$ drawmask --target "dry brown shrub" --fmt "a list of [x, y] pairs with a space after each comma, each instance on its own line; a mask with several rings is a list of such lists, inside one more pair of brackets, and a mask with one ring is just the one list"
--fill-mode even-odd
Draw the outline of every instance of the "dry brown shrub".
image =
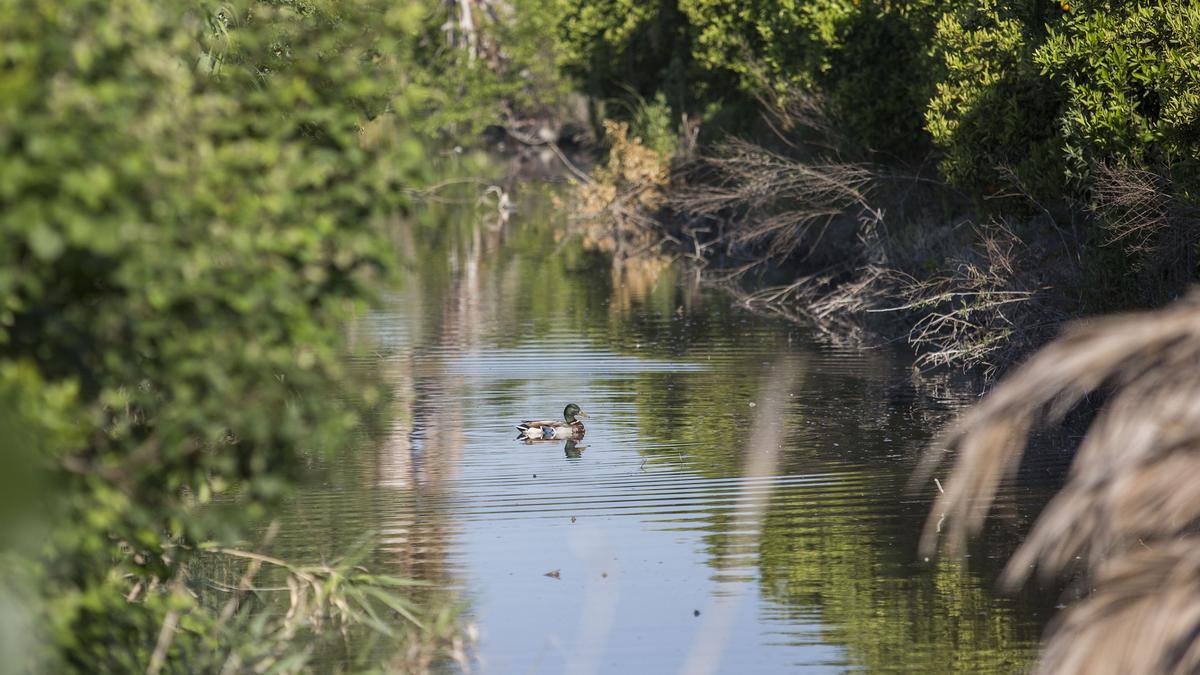
[[670, 203], [677, 211], [702, 216], [717, 216], [730, 211], [739, 215], [728, 232], [732, 245], [764, 245], [772, 258], [785, 258], [803, 247], [811, 248], [818, 245], [827, 228], [835, 217], [870, 210], [867, 200], [872, 174], [867, 165], [823, 159], [804, 161], [782, 155], [744, 140], [736, 139], [718, 145], [714, 155], [699, 160], [697, 169], [709, 172], [713, 179], [703, 185], [676, 190], [671, 196]]
[[747, 293], [734, 288], [743, 305], [806, 321], [840, 342], [868, 342], [879, 331], [905, 333], [918, 352], [921, 366], [981, 366], [989, 375], [1013, 354], [1037, 342], [1039, 336], [1021, 325], [1036, 289], [1027, 270], [1044, 249], [1027, 247], [1004, 224], [979, 228], [977, 237], [963, 237], [958, 222], [922, 216], [900, 231], [901, 242], [888, 230], [885, 213], [898, 223], [933, 204], [952, 202], [957, 196], [935, 179], [887, 174], [866, 163], [841, 161], [836, 150], [820, 144], [823, 140], [837, 145], [837, 130], [818, 97], [790, 95], [778, 101], [764, 101], [766, 124], [777, 133], [779, 152], [738, 139], [719, 145], [713, 155], [693, 162], [691, 175], [701, 179], [670, 193], [668, 206], [696, 222], [717, 225], [718, 238], [703, 243], [685, 226], [683, 234], [692, 236], [697, 259], [718, 249], [750, 261], [727, 272], [725, 280], [734, 282], [763, 263], [802, 256], [803, 264], [818, 271], [807, 271], [788, 284]]
[[1166, 172], [1102, 165], [1095, 172], [1091, 208], [1107, 236], [1106, 245], [1120, 245], [1129, 257], [1138, 278], [1143, 302], [1156, 303], [1173, 296], [1194, 280], [1197, 261], [1197, 247], [1200, 242], [1200, 215], [1194, 205], [1178, 197], [1175, 185]]
[[886, 311], [906, 311], [916, 319], [908, 333], [908, 340], [918, 353], [917, 366], [924, 367], [955, 365], [966, 368], [981, 367], [986, 376], [994, 373], [1015, 350], [1027, 346], [1033, 338], [1018, 334], [1025, 330], [1022, 315], [1037, 290], [1024, 287], [1030, 277], [1023, 268], [1028, 266], [1027, 251], [1022, 241], [1003, 223], [995, 223], [988, 227], [978, 228], [975, 245], [950, 260], [940, 271], [926, 278], [918, 278], [898, 271], [894, 272], [902, 304]]
[[1078, 323], [1035, 355], [958, 420], [930, 452], [915, 481], [922, 483], [948, 450], [958, 451], [954, 466], [931, 513], [922, 541], [923, 551], [931, 553], [941, 535], [952, 550], [961, 550], [966, 538], [979, 532], [1002, 480], [1013, 478], [1031, 433], [1041, 424], [1056, 423], [1088, 396], [1099, 393], [1106, 397], [1077, 452], [1066, 484], [1047, 507], [1006, 568], [1002, 581], [1011, 588], [1022, 583], [1036, 565], [1045, 574], [1058, 574], [1083, 558], [1097, 574], [1095, 594], [1065, 615], [1051, 635], [1039, 672], [1059, 673], [1196, 672], [1200, 618], [1200, 554], [1194, 537], [1200, 516], [1200, 400], [1200, 291], [1166, 309]]
[[627, 204], [637, 204], [647, 208], [656, 208], [662, 200], [662, 189], [667, 181], [669, 164], [653, 150], [645, 146], [639, 137], [629, 137], [629, 124], [606, 119], [603, 124], [610, 147], [607, 163], [594, 172], [592, 181], [580, 187], [580, 196], [585, 214], [600, 214], [612, 208], [613, 204], [619, 199]]
[[[893, 240], [884, 225], [885, 207], [871, 202], [911, 191], [898, 189], [899, 178], [877, 175], [865, 164], [797, 159], [742, 141], [731, 141], [700, 163], [707, 170], [708, 182], [672, 193], [670, 206], [693, 216], [728, 222], [722, 234], [728, 246], [756, 246], [766, 254], [728, 274], [732, 280], [766, 260], [786, 258], [802, 250], [829, 267], [797, 278], [792, 283], [738, 295], [743, 304], [811, 323], [828, 336], [843, 342], [867, 342], [876, 328], [891, 332], [899, 325], [918, 353], [918, 366], [925, 368], [949, 365], [965, 368], [980, 367], [988, 377], [1016, 354], [1041, 340], [1042, 316], [1030, 326], [1023, 320], [1048, 310], [1033, 303], [1042, 275], [1029, 272], [1046, 253], [1041, 245], [1031, 249], [1002, 222], [975, 229], [975, 236], [962, 237], [955, 223], [936, 223], [908, 229], [919, 231], [905, 245]], [[840, 227], [837, 237], [825, 236], [835, 221]], [[941, 261], [933, 274], [924, 270], [930, 261]], [[845, 236], [845, 226], [852, 224], [855, 239]]]
[[610, 147], [607, 164], [595, 170], [592, 178], [580, 185], [577, 195], [576, 216], [585, 246], [612, 253], [621, 258], [655, 252], [663, 240], [653, 213], [662, 205], [669, 174], [669, 161], [646, 146], [639, 137], [630, 137], [628, 123], [605, 120], [603, 124]]
[[1129, 168], [1117, 168], [1101, 164], [1095, 171], [1092, 208], [1099, 214], [1108, 234], [1106, 245], [1121, 244], [1130, 254], [1143, 254], [1154, 248], [1154, 241], [1159, 233], [1169, 225], [1171, 206], [1168, 181], [1162, 176], [1152, 171]]
[[[797, 145], [793, 139], [797, 133], [805, 137], [806, 143], [810, 145], [816, 144], [828, 148], [844, 147], [848, 145], [846, 138], [834, 123], [824, 99], [814, 91], [786, 91], [781, 98], [757, 97], [765, 112], [764, 121], [777, 137], [793, 148]], [[759, 91], [770, 91], [765, 88]]]

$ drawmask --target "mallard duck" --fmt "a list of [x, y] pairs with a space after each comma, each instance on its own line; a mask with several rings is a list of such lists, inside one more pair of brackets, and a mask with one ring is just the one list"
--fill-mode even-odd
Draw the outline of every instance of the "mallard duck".
[[572, 403], [566, 406], [563, 413], [564, 421], [542, 421], [526, 420], [516, 426], [520, 433], [517, 439], [542, 440], [581, 439], [586, 432], [582, 422], [577, 418], [589, 416], [577, 405]]

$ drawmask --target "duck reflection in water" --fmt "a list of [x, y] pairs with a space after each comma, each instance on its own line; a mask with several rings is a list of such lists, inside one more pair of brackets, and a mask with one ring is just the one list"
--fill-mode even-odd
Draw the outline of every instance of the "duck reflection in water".
[[[582, 458], [584, 452], [589, 446], [579, 443], [577, 439], [567, 439], [563, 445], [565, 457], [569, 459], [578, 459]], [[541, 440], [523, 439], [524, 445], [556, 445], [563, 442], [556, 440]]]
[[574, 439], [565, 441], [564, 453], [567, 458], [577, 459], [582, 457], [582, 453], [587, 449], [587, 445], [579, 445]]

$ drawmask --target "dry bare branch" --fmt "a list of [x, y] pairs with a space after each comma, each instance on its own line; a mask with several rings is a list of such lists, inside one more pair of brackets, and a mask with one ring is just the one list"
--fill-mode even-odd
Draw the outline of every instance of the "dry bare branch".
[[867, 202], [872, 173], [866, 165], [825, 160], [805, 162], [781, 155], [743, 140], [733, 140], [719, 145], [714, 156], [701, 160], [704, 167], [712, 171], [715, 179], [711, 184], [678, 190], [670, 198], [669, 204], [680, 212], [709, 216], [729, 211], [741, 213], [729, 234], [734, 244], [765, 245], [771, 257], [787, 257], [802, 247], [816, 245], [833, 218], [869, 208]]
[[1022, 287], [1022, 280], [1030, 276], [1020, 273], [1024, 248], [1022, 242], [1002, 223], [978, 230], [977, 244], [960, 257], [949, 262], [944, 271], [924, 279], [897, 272], [899, 290], [904, 302], [886, 311], [906, 310], [917, 317], [909, 332], [908, 341], [918, 352], [917, 366], [930, 367], [953, 365], [965, 367], [982, 366], [986, 375], [993, 373], [1012, 351], [1028, 346], [1030, 339], [1018, 339], [1023, 323], [1014, 319], [1035, 294], [1035, 290]]
[[1147, 170], [1100, 165], [1095, 172], [1092, 207], [1101, 217], [1101, 221], [1109, 235], [1106, 245], [1121, 244], [1129, 254], [1144, 254], [1153, 248], [1156, 236], [1169, 225], [1171, 205], [1170, 188], [1169, 183], [1163, 176]]
[[1098, 217], [1099, 224], [1108, 234], [1107, 244], [1122, 246], [1138, 276], [1138, 288], [1142, 301], [1148, 304], [1158, 304], [1179, 294], [1181, 290], [1194, 281], [1200, 242], [1200, 212], [1192, 202], [1179, 196], [1168, 170], [1154, 171], [1121, 167], [1103, 166], [1096, 171], [1091, 208]]

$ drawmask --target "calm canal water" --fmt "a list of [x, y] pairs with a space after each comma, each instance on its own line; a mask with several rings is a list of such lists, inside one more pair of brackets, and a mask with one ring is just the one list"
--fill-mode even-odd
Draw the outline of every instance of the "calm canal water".
[[[636, 267], [615, 273], [608, 259], [554, 233], [563, 224], [546, 198], [536, 197], [502, 230], [444, 212], [396, 233], [409, 269], [405, 283], [355, 331], [375, 350], [360, 366], [382, 371], [396, 392], [394, 419], [383, 444], [369, 444], [320, 474], [289, 506], [280, 545], [290, 557], [332, 556], [372, 532], [379, 536], [373, 569], [431, 581], [460, 593], [470, 620], [479, 628], [478, 670], [487, 673], [529, 673], [1020, 672], [1031, 664], [1053, 600], [1035, 591], [1011, 598], [993, 591], [993, 579], [1044, 496], [1026, 488], [1005, 488], [996, 519], [965, 567], [956, 561], [919, 559], [916, 544], [935, 486], [910, 495], [904, 489], [916, 458], [938, 426], [971, 400], [972, 385], [916, 385], [904, 350], [839, 348], [813, 339], [807, 330], [732, 308], [727, 297], [698, 286], [689, 271]], [[582, 443], [515, 441], [514, 423], [530, 417], [557, 417], [570, 401], [592, 414]]]

